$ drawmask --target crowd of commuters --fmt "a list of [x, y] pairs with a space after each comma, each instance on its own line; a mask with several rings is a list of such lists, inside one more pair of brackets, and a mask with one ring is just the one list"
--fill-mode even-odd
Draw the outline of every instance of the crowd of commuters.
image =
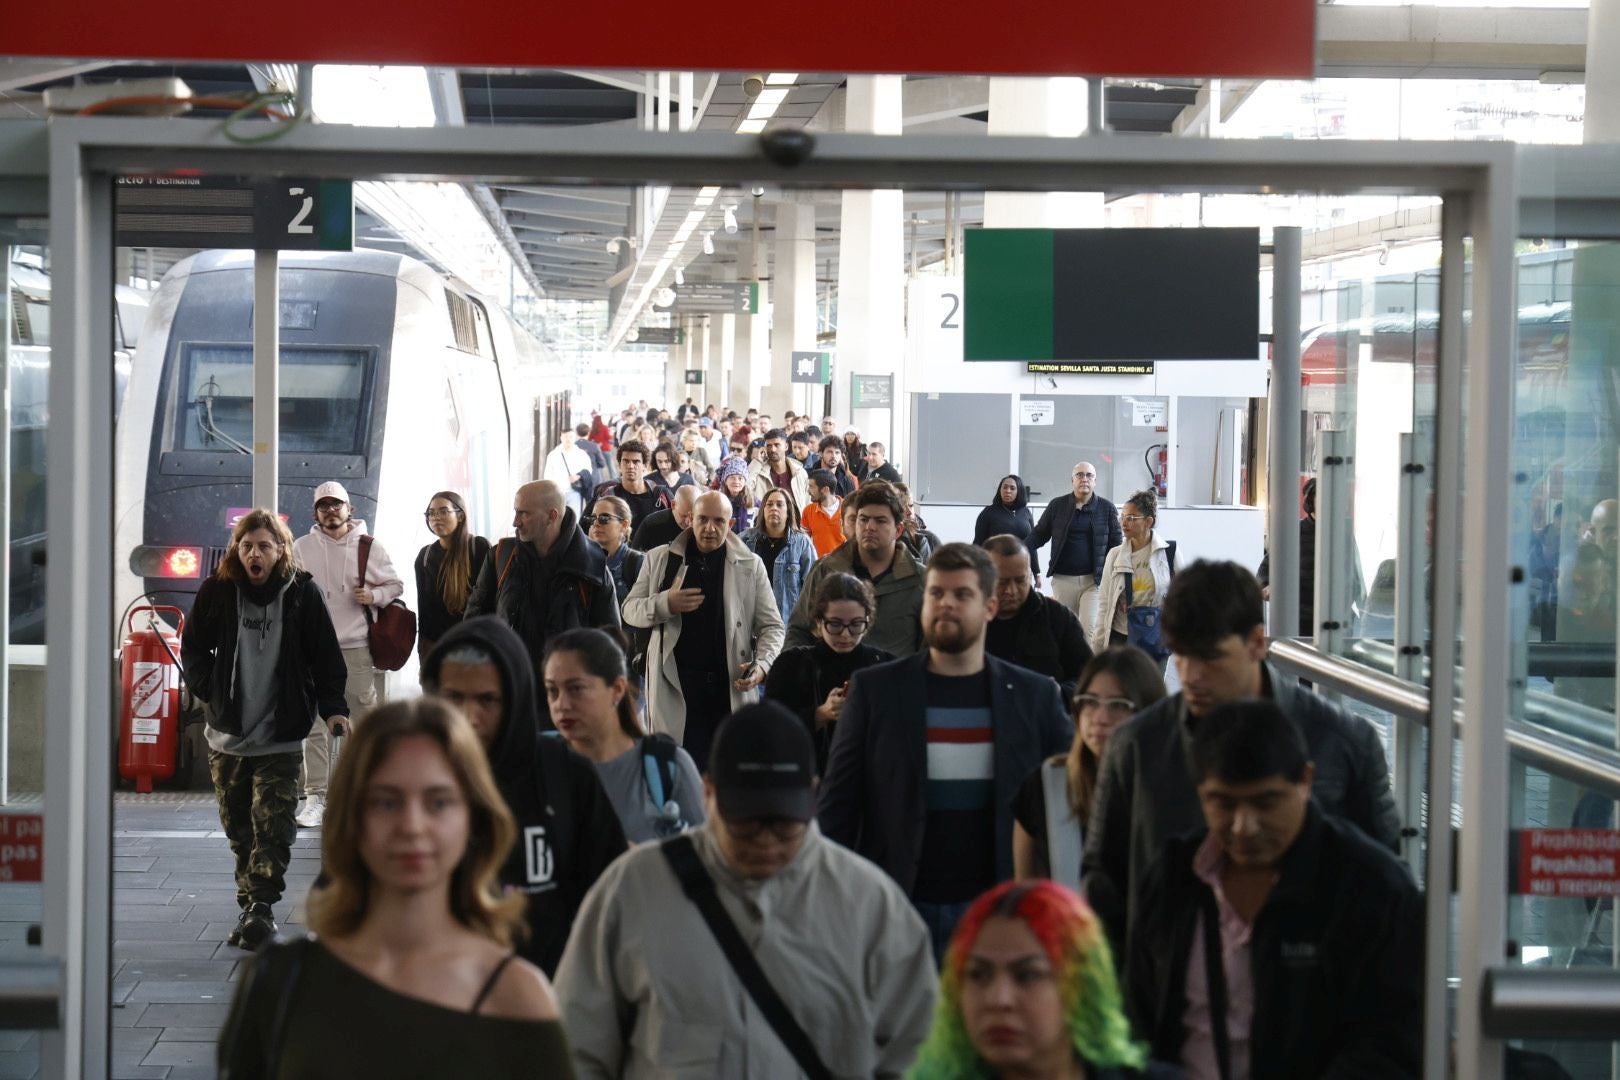
[[[219, 1053], [227, 1075], [285, 1077], [332, 1069], [405, 1076], [1194, 1078], [1416, 1077], [1421, 1039], [1421, 900], [1395, 850], [1400, 832], [1382, 748], [1372, 727], [1269, 667], [1260, 582], [1236, 563], [1178, 562], [1151, 489], [1109, 503], [1089, 462], [1075, 465], [1072, 489], [1033, 517], [1022, 478], [1004, 477], [968, 545], [929, 532], [882, 444], [810, 417], [724, 413], [688, 399], [673, 412], [642, 406], [566, 433], [540, 479], [517, 489], [511, 539], [470, 536], [461, 496], [436, 492], [425, 513], [434, 540], [417, 555], [421, 700], [379, 706], [363, 628], [402, 585], [335, 483], [317, 491], [315, 529], [297, 545], [273, 513], [244, 516], [182, 639], [187, 677], [205, 703], [220, 818], [235, 854], [242, 920], [231, 940], [254, 949], [273, 939], [301, 785], [321, 824], [324, 875], [309, 899], [314, 940], [263, 947], [244, 975]], [[320, 726], [357, 735], [327, 781], [309, 747]]]

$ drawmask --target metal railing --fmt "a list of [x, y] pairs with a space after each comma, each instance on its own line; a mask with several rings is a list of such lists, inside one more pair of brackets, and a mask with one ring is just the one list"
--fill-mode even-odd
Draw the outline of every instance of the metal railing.
[[1609, 969], [1568, 970], [1509, 967], [1491, 969], [1486, 973], [1482, 1006], [1484, 1031], [1493, 1038], [1508, 1039], [1530, 1038], [1611, 1040], [1620, 1035], [1620, 975]]
[[[1506, 736], [1511, 753], [1526, 763], [1608, 797], [1620, 801], [1620, 752], [1598, 740], [1605, 737], [1612, 742], [1615, 729], [1611, 718], [1603, 729], [1596, 727], [1601, 711], [1545, 694], [1527, 694], [1527, 721], [1508, 721]], [[1386, 653], [1392, 666], [1394, 650], [1380, 642], [1358, 642], [1353, 650], [1360, 662], [1329, 655], [1299, 641], [1281, 640], [1271, 642], [1270, 658], [1281, 670], [1395, 715], [1429, 723], [1428, 691], [1375, 668]], [[1462, 702], [1459, 694], [1453, 720], [1455, 732], [1462, 732]]]

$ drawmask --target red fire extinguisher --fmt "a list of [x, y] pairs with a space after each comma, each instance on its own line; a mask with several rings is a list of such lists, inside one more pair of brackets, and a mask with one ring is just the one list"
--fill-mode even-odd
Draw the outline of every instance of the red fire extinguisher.
[[[122, 705], [120, 723], [118, 766], [121, 777], [135, 782], [137, 792], [151, 793], [154, 781], [172, 779], [178, 768], [180, 727], [180, 632], [184, 626], [184, 612], [171, 606], [140, 606], [130, 613], [129, 632], [122, 644]], [[173, 631], [157, 622], [157, 612], [172, 612], [179, 623]], [[135, 617], [143, 612], [151, 612], [143, 629], [135, 629]]]
[[1149, 446], [1144, 454], [1157, 496], [1162, 500], [1168, 497], [1168, 443], [1157, 443]]

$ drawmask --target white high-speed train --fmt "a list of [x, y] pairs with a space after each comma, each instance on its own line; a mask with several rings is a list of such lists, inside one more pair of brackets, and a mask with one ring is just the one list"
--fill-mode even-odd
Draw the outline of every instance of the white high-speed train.
[[[411, 562], [419, 546], [431, 541], [422, 513], [435, 490], [455, 489], [467, 499], [469, 529], [492, 538], [508, 532], [513, 487], [537, 476], [538, 448], [553, 445], [568, 417], [568, 378], [545, 348], [493, 303], [410, 257], [371, 251], [283, 254], [280, 275], [280, 479], [278, 507], [296, 537], [312, 526], [312, 492], [322, 481], [339, 480], [349, 491], [355, 514], [386, 547], [406, 579], [406, 602], [416, 608]], [[201, 581], [218, 567], [235, 522], [251, 506], [253, 264], [251, 252], [203, 252], [174, 265], [155, 292], [133, 366], [117, 435], [116, 591], [120, 611], [144, 596], [188, 610]]]

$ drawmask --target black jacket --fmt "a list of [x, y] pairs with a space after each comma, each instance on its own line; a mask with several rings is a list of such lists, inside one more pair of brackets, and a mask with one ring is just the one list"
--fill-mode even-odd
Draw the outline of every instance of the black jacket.
[[[1183, 695], [1179, 692], [1144, 709], [1111, 735], [1101, 766], [1087, 831], [1083, 868], [1084, 891], [1091, 906], [1103, 920], [1117, 955], [1124, 945], [1146, 871], [1169, 838], [1202, 827], [1204, 817], [1187, 767], [1190, 717], [1185, 712]], [[1400, 846], [1400, 821], [1390, 789], [1386, 760], [1378, 734], [1366, 720], [1353, 716], [1291, 680], [1281, 679], [1268, 663], [1262, 665], [1262, 692], [1298, 723], [1316, 770], [1312, 796], [1325, 811], [1353, 823], [1376, 842], [1394, 851]]]
[[[1059, 684], [1065, 704], [1072, 701], [1082, 669], [1093, 655], [1075, 614], [1061, 603], [1032, 589], [1020, 609], [1009, 621], [1012, 626], [993, 622], [986, 632], [987, 649], [1002, 659], [1052, 678]], [[998, 630], [993, 638], [990, 633], [991, 627]]]
[[516, 821], [518, 837], [501, 871], [501, 883], [528, 896], [529, 939], [519, 947], [522, 955], [551, 975], [555, 972], [582, 899], [607, 865], [628, 848], [621, 825], [592, 763], [556, 736], [541, 733], [535, 680], [524, 643], [503, 621], [489, 616], [466, 620], [449, 630], [421, 665], [422, 684], [430, 692], [435, 691], [444, 656], [461, 644], [473, 644], [489, 654], [499, 671], [505, 702], [505, 723], [487, 753], [501, 794]]
[[[1061, 553], [1067, 541], [1070, 522], [1076, 510], [1075, 496], [1071, 492], [1050, 501], [1025, 542], [1032, 551], [1050, 542], [1052, 546], [1048, 561], [1048, 568], [1058, 565]], [[1105, 559], [1108, 551], [1122, 543], [1123, 537], [1115, 505], [1099, 494], [1094, 494], [1091, 501], [1095, 504], [1092, 521], [1094, 567], [1092, 572], [1096, 581], [1100, 583]]]
[[672, 509], [665, 508], [654, 512], [646, 516], [634, 530], [630, 542], [635, 549], [641, 552], [645, 552], [672, 542], [684, 530], [676, 523]]
[[[348, 715], [345, 693], [347, 670], [321, 591], [307, 571], [297, 570], [283, 598], [282, 639], [277, 662], [276, 684], [280, 689], [276, 703], [274, 741], [293, 742], [307, 737], [318, 714], [322, 718]], [[218, 731], [241, 735], [241, 702], [232, 696], [239, 625], [239, 584], [210, 576], [199, 588], [181, 639], [181, 662], [186, 683], [195, 697], [204, 703], [207, 723]]]
[[868, 465], [862, 477], [862, 481], [881, 480], [891, 483], [901, 483], [902, 479], [898, 470], [894, 468], [891, 462], [886, 461], [881, 465], [875, 468]]
[[[1249, 1045], [1253, 1080], [1394, 1080], [1421, 1075], [1424, 908], [1421, 898], [1404, 865], [1355, 828], [1324, 814], [1312, 803], [1301, 835], [1283, 858], [1277, 882], [1256, 919], [1250, 941], [1254, 1010]], [[1200, 831], [1171, 840], [1144, 878], [1126, 957], [1126, 994], [1134, 1030], [1149, 1041], [1154, 1058], [1179, 1061], [1185, 1040], [1186, 981], [1194, 934], [1204, 932], [1200, 915], [1217, 918], [1214, 892], [1193, 872], [1193, 859], [1206, 834]]]
[[1037, 549], [1029, 544], [1029, 538], [1035, 527], [1034, 519], [1027, 505], [1027, 488], [1020, 483], [1020, 493], [1016, 504], [1010, 507], [1000, 501], [999, 496], [981, 511], [976, 520], [973, 541], [973, 545], [982, 546], [987, 539], [993, 536], [1007, 534], [1025, 541], [1030, 555], [1032, 572], [1039, 577], [1041, 573], [1041, 565]]
[[[867, 669], [853, 675], [820, 790], [818, 819], [825, 834], [881, 866], [909, 895], [914, 885], [924, 843], [927, 769], [926, 678], [928, 651]], [[994, 776], [997, 879], [1013, 877], [1012, 843], [1013, 803], [1024, 780], [1045, 758], [1069, 749], [1074, 730], [1053, 681], [987, 655], [994, 737]]]
[[[1308, 638], [1313, 636], [1316, 630], [1314, 616], [1316, 521], [1310, 516], [1299, 521], [1299, 621], [1298, 628], [1301, 635]], [[1270, 582], [1269, 549], [1265, 552], [1257, 574], [1258, 580], [1262, 586], [1268, 586]]]
[[[447, 553], [437, 540], [421, 548], [415, 561], [418, 612], [418, 634], [419, 644], [435, 642], [465, 616], [461, 613], [452, 613], [445, 606], [439, 584], [439, 576]], [[470, 548], [468, 595], [469, 600], [491, 549], [490, 541], [480, 536], [473, 536], [469, 538]]]
[[485, 563], [467, 608], [467, 615], [496, 614], [518, 633], [528, 650], [537, 676], [547, 639], [566, 630], [582, 627], [617, 629], [621, 625], [616, 590], [603, 550], [578, 529], [575, 512], [569, 508], [564, 514], [556, 544], [542, 560], [532, 544], [512, 539], [500, 540]]
[[811, 733], [816, 748], [818, 776], [825, 774], [830, 747], [838, 725], [836, 721], [818, 729], [814, 714], [833, 689], [846, 683], [856, 671], [896, 659], [891, 653], [863, 644], [858, 645], [849, 653], [837, 653], [820, 640], [813, 644], [783, 650], [772, 665], [764, 689], [764, 697], [778, 702], [798, 715]]

